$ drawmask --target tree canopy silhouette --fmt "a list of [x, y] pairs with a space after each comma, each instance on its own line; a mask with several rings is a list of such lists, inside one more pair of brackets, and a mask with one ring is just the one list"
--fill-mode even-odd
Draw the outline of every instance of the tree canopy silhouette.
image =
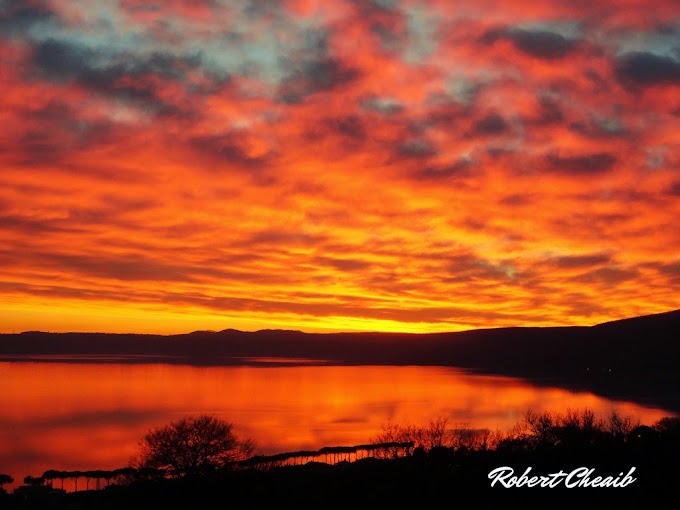
[[256, 445], [251, 439], [241, 440], [233, 431], [233, 424], [210, 415], [201, 415], [197, 416], [186, 416], [167, 425], [150, 429], [141, 441], [138, 460], [139, 467], [149, 467], [168, 470], [177, 475], [189, 474], [216, 468], [229, 466], [233, 462], [244, 459], [253, 454]]
[[0, 495], [5, 494], [5, 489], [4, 491], [3, 485], [8, 484], [10, 484], [14, 482], [14, 478], [12, 476], [5, 474], [0, 474]]

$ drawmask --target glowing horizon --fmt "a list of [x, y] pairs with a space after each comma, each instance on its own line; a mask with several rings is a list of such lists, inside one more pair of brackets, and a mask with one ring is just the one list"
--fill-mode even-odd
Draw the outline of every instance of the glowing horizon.
[[0, 5], [0, 121], [0, 237], [0, 334], [31, 330], [169, 334], [203, 330], [394, 331], [420, 333], [512, 326], [586, 325], [680, 309], [680, 93], [680, 9], [670, 0], [649, 4], [641, 1], [583, 3], [482, 1], [478, 3], [406, 0], [157, 1], [9, 0]]

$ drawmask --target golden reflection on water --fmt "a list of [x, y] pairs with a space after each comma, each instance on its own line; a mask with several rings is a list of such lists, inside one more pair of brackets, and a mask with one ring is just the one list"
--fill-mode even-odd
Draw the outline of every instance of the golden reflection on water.
[[563, 389], [534, 387], [518, 380], [504, 377], [472, 375], [453, 368], [374, 366], [199, 367], [159, 364], [31, 363], [0, 362], [0, 377], [3, 387], [0, 403], [0, 471], [12, 475], [18, 484], [27, 475], [39, 476], [47, 469], [70, 470], [111, 469], [126, 466], [135, 453], [137, 442], [149, 428], [191, 413], [211, 413], [233, 422], [238, 434], [256, 439], [262, 454], [369, 442], [387, 421], [403, 424], [420, 424], [439, 416], [447, 417], [451, 426], [465, 424], [471, 427], [509, 430], [527, 409], [555, 411], [588, 408], [603, 416], [615, 409], [649, 424], [672, 413], [623, 402], [614, 402], [586, 393], [574, 393]]

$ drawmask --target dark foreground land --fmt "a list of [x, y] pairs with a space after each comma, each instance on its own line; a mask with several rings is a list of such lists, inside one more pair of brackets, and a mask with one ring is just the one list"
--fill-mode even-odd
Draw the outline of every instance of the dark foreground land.
[[[64, 493], [46, 486], [23, 487], [10, 494], [0, 495], [0, 508], [11, 510], [37, 509], [60, 510], [101, 509], [216, 509], [223, 508], [258, 509], [293, 508], [297, 509], [484, 508], [597, 508], [680, 509], [680, 469], [677, 462], [680, 455], [680, 420], [676, 418], [663, 419], [655, 427], [639, 426], [622, 435], [587, 425], [552, 421], [547, 427], [539, 415], [530, 433], [501, 441], [494, 449], [473, 449], [436, 446], [429, 449], [418, 447], [399, 458], [368, 458], [332, 465], [315, 462], [294, 466], [220, 469], [177, 478], [133, 479], [101, 490]], [[489, 472], [504, 466], [512, 468], [517, 478], [530, 468], [527, 479], [541, 475], [554, 482], [554, 487], [503, 487], [499, 481], [492, 488]], [[620, 487], [585, 487], [580, 485], [612, 482]], [[570, 480], [566, 475], [579, 469]]]
[[[277, 468], [268, 471], [252, 470], [232, 472], [217, 472], [199, 477], [135, 482], [128, 486], [111, 486], [107, 489], [66, 494], [12, 494], [0, 499], [0, 506], [8, 510], [37, 508], [58, 510], [95, 509], [204, 509], [229, 508], [252, 509], [296, 508], [300, 509], [413, 508], [507, 508], [519, 504], [521, 508], [573, 508], [575, 504], [585, 508], [680, 508], [680, 496], [677, 483], [678, 470], [675, 464], [677, 457], [661, 452], [642, 452], [612, 455], [605, 459], [596, 460], [587, 455], [557, 455], [529, 456], [494, 453], [462, 455], [442, 451], [419, 457], [415, 456], [389, 460], [368, 459], [333, 466], [315, 463]], [[487, 474], [499, 466], [511, 466], [519, 476], [530, 465], [533, 474], [546, 475], [585, 466], [596, 470], [591, 477], [624, 474], [634, 467], [634, 482], [624, 488], [565, 488], [563, 483], [555, 488], [515, 488], [491, 487]]]

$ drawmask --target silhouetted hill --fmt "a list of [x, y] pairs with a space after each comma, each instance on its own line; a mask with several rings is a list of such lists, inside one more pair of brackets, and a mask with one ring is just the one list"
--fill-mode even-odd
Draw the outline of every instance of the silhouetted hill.
[[33, 332], [0, 335], [0, 358], [20, 357], [58, 356], [74, 361], [80, 360], [92, 361], [92, 356], [121, 357], [118, 361], [188, 363], [202, 365], [224, 365], [267, 362], [257, 358], [291, 358], [293, 363], [321, 362], [331, 364], [436, 365], [460, 367], [481, 372], [524, 377], [534, 381], [590, 390], [607, 396], [629, 398], [648, 403], [662, 403], [671, 410], [680, 411], [680, 398], [675, 395], [679, 380], [680, 344], [680, 310], [611, 322], [589, 327], [518, 327], [431, 334], [357, 333], [315, 334], [284, 330], [267, 330], [252, 332], [225, 330], [220, 332], [200, 331], [187, 334], [166, 336], [158, 335], [85, 333], [53, 333]]

